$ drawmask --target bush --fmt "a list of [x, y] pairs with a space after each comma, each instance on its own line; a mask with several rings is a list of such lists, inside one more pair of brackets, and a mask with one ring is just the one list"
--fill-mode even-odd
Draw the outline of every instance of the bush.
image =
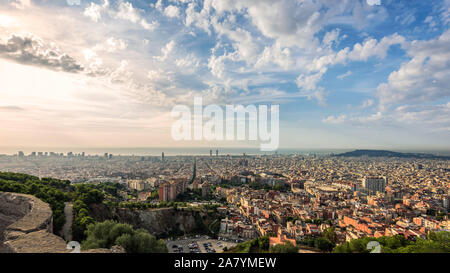
[[431, 231], [427, 239], [417, 238], [416, 241], [408, 241], [401, 235], [387, 237], [385, 236], [378, 238], [369, 237], [351, 240], [351, 241], [335, 247], [333, 252], [338, 253], [367, 253], [371, 251], [367, 249], [368, 242], [373, 241], [379, 242], [384, 253], [450, 253], [450, 232], [444, 231], [435, 233]]
[[142, 229], [134, 230], [131, 225], [119, 223], [109, 220], [98, 223], [89, 224], [86, 231], [87, 239], [82, 244], [82, 249], [101, 248], [110, 248], [114, 245], [120, 245], [125, 249], [127, 253], [164, 253], [168, 252], [166, 247], [164, 241], [157, 239], [146, 231]]
[[298, 253], [298, 248], [291, 243], [289, 242], [288, 242], [284, 244], [278, 244], [270, 248], [270, 252], [273, 253]]
[[73, 189], [69, 181], [49, 178], [44, 178], [40, 179], [34, 176], [18, 173], [0, 172], [0, 191], [20, 193], [33, 195], [34, 196], [49, 204], [53, 214], [53, 230], [57, 232], [61, 230], [65, 222], [64, 207], [64, 202], [70, 201], [70, 194], [63, 191], [72, 191]]

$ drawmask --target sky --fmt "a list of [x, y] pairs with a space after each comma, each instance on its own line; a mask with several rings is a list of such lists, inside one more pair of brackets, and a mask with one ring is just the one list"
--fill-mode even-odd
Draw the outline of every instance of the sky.
[[249, 141], [227, 141], [217, 142], [172, 140], [170, 132], [174, 119], [170, 112], [175, 105], [192, 105], [194, 96], [202, 96], [204, 104], [251, 104], [280, 105], [280, 148], [341, 148], [450, 149], [450, 0], [341, 0], [157, 0], [58, 0], [0, 0], [0, 146], [5, 147], [208, 147], [251, 147], [259, 144]]

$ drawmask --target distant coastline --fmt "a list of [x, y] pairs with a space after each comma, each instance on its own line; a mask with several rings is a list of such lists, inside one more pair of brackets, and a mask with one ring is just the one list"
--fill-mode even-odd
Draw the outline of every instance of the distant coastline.
[[337, 157], [391, 157], [406, 158], [429, 159], [438, 159], [449, 160], [450, 156], [432, 154], [430, 153], [404, 153], [385, 150], [353, 150], [355, 151], [347, 152], [335, 155]]
[[450, 158], [450, 148], [446, 150], [411, 150], [395, 149], [396, 151], [379, 150], [373, 149], [374, 150], [337, 149], [315, 148], [308, 149], [304, 148], [284, 148], [274, 152], [262, 152], [257, 148], [248, 148], [210, 147], [138, 147], [134, 148], [124, 147], [101, 147], [95, 148], [91, 147], [87, 148], [77, 147], [60, 147], [56, 148], [44, 147], [0, 147], [0, 155], [13, 155], [21, 151], [28, 155], [32, 152], [51, 152], [68, 154], [68, 152], [79, 153], [85, 152], [86, 155], [103, 155], [106, 153], [117, 155], [129, 156], [133, 155], [138, 156], [160, 156], [163, 151], [166, 156], [174, 156], [178, 155], [187, 156], [197, 156], [209, 155], [211, 149], [214, 156], [217, 149], [220, 155], [250, 155], [272, 155], [276, 154], [321, 155], [327, 155], [362, 156], [355, 151], [383, 151], [397, 154], [398, 157], [408, 157], [407, 154], [421, 154], [446, 157]]

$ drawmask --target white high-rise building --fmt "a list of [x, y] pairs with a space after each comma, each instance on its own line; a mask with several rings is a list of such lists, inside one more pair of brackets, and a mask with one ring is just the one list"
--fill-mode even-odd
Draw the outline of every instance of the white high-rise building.
[[378, 176], [376, 177], [366, 177], [364, 178], [362, 183], [362, 187], [367, 190], [369, 194], [376, 194], [376, 192], [384, 192], [388, 182], [388, 178], [384, 176]]

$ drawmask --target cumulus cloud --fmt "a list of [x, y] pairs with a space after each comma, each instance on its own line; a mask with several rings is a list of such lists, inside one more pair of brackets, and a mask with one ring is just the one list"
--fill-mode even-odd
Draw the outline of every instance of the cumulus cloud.
[[344, 113], [343, 115], [337, 116], [330, 116], [322, 120], [323, 123], [334, 124], [342, 124], [346, 119], [347, 117]]
[[[376, 18], [380, 20], [384, 18], [381, 13], [385, 11], [381, 6], [376, 9], [366, 4], [362, 4], [358, 1], [344, 1], [340, 2], [332, 1], [315, 1], [309, 0], [300, 2], [288, 0], [273, 1], [269, 0], [229, 0], [227, 1], [214, 1], [208, 6], [202, 10], [206, 12], [214, 8], [217, 13], [221, 14], [234, 11], [247, 14], [251, 21], [264, 36], [275, 39], [283, 46], [290, 46], [295, 45], [302, 48], [311, 48], [316, 46], [318, 42], [314, 35], [324, 26], [338, 22], [352, 24], [358, 27], [365, 25], [366, 21], [372, 18]], [[344, 13], [352, 15], [351, 19], [343, 16]], [[375, 14], [379, 16], [372, 16]]]
[[418, 125], [431, 127], [435, 130], [445, 131], [450, 129], [450, 102], [445, 103], [447, 104], [443, 104], [428, 106], [423, 106], [413, 105], [409, 106], [405, 105], [395, 108], [392, 114], [398, 122], [409, 124], [418, 124]]
[[106, 10], [109, 6], [109, 0], [104, 0], [103, 4], [101, 5], [91, 2], [89, 6], [85, 9], [83, 14], [87, 17], [91, 19], [92, 21], [97, 22], [102, 18], [102, 12]]
[[171, 5], [167, 6], [164, 10], [164, 14], [169, 17], [179, 17], [180, 15], [180, 11], [178, 7], [176, 6]]
[[114, 37], [109, 37], [105, 42], [97, 45], [93, 48], [93, 50], [98, 51], [106, 51], [110, 53], [120, 50], [124, 50], [128, 47], [128, 43], [123, 39]]
[[31, 36], [25, 36], [13, 35], [5, 41], [0, 41], [0, 58], [9, 59], [19, 63], [40, 66], [55, 70], [58, 70], [68, 72], [81, 72], [84, 68], [73, 58], [67, 54], [62, 52], [54, 46], [45, 43], [39, 38]]
[[448, 97], [450, 93], [448, 81], [450, 77], [450, 31], [448, 30], [436, 39], [425, 41], [415, 41], [411, 43], [408, 54], [412, 59], [408, 62], [401, 65], [400, 69], [391, 73], [387, 82], [379, 85], [377, 91], [381, 106], [385, 106], [396, 103], [415, 102], [425, 102]]
[[154, 58], [162, 62], [169, 58], [172, 52], [174, 51], [176, 43], [174, 40], [172, 40], [166, 44], [161, 50], [161, 55], [159, 56], [155, 56]]
[[423, 132], [450, 132], [450, 102], [442, 104], [430, 105], [402, 105], [394, 108], [392, 111], [383, 113], [378, 111], [368, 115], [362, 115], [358, 114], [348, 115], [344, 114], [337, 116], [330, 116], [322, 120], [323, 123], [344, 125], [345, 124], [356, 126], [370, 127], [374, 125], [396, 127], [406, 127], [419, 129]]
[[326, 73], [327, 69], [323, 68], [318, 72], [310, 75], [306, 75], [302, 74], [297, 78], [297, 86], [301, 89], [307, 90], [308, 91], [315, 90], [317, 87], [318, 82], [321, 80], [322, 76]]
[[196, 56], [192, 54], [188, 54], [188, 55], [182, 58], [179, 58], [175, 60], [175, 63], [178, 68], [182, 69], [182, 73], [186, 72], [189, 73], [194, 73], [198, 69], [200, 65], [200, 61]]
[[372, 5], [370, 6], [375, 5], [381, 5], [381, 0], [366, 0], [368, 5]]
[[385, 37], [378, 41], [373, 38], [368, 38], [362, 43], [356, 43], [353, 48], [347, 47], [337, 52], [332, 52], [315, 58], [307, 67], [309, 71], [319, 71], [325, 67], [332, 66], [339, 64], [345, 64], [351, 61], [367, 61], [369, 58], [376, 57], [383, 60], [387, 55], [389, 48], [394, 45], [399, 45], [403, 48], [407, 48], [408, 44], [409, 44], [404, 37], [396, 33]]
[[139, 9], [135, 8], [131, 2], [125, 2], [121, 0], [117, 2], [117, 5], [113, 6], [111, 5], [109, 0], [102, 0], [104, 1], [102, 5], [91, 2], [89, 6], [85, 9], [83, 14], [87, 17], [89, 17], [92, 21], [97, 22], [102, 18], [103, 14], [106, 14], [113, 18], [128, 21], [138, 25], [147, 30], [152, 31], [160, 25], [157, 21], [153, 21], [149, 23], [142, 15], [143, 11]]
[[381, 59], [386, 58], [387, 50], [393, 45], [398, 44], [404, 46], [405, 44], [405, 38], [402, 36], [395, 33], [395, 34], [382, 38], [379, 42], [375, 39], [371, 38], [367, 39], [361, 44], [358, 43], [354, 45], [353, 49], [348, 55], [348, 60], [359, 61], [367, 61], [371, 57], [375, 56]]
[[269, 66], [274, 63], [286, 70], [295, 64], [292, 58], [291, 51], [288, 47], [282, 48], [279, 44], [275, 43], [274, 45], [265, 47], [263, 52], [260, 55], [255, 65], [256, 68], [261, 68]]

